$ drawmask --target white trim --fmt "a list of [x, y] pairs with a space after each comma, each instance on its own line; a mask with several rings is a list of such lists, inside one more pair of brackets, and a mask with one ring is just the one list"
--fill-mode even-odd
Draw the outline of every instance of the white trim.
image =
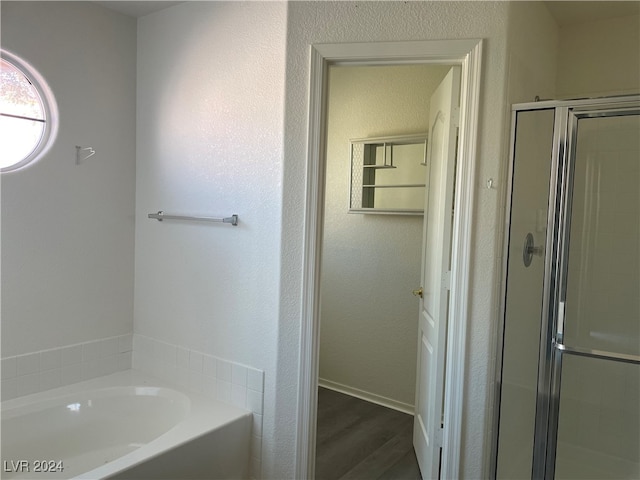
[[479, 109], [482, 48], [481, 40], [467, 54], [462, 63], [459, 142], [459, 153], [456, 183], [455, 212], [453, 222], [451, 279], [449, 323], [448, 327], [444, 401], [444, 412], [448, 412], [443, 433], [443, 447], [441, 478], [460, 478], [461, 449], [463, 420], [462, 416], [466, 350], [466, 331], [468, 316], [469, 290], [471, 263], [473, 214]]
[[324, 158], [325, 119], [325, 108], [323, 101], [325, 94], [327, 72], [325, 66], [325, 60], [318, 50], [311, 46], [310, 57], [310, 73], [309, 128], [307, 157], [308, 163], [306, 185], [306, 202], [304, 226], [303, 281], [302, 296], [300, 371], [296, 449], [296, 478], [314, 479], [317, 401], [317, 387], [319, 363], [319, 313], [320, 264], [323, 216], [320, 210], [324, 202], [324, 169], [321, 159]]
[[321, 378], [319, 378], [318, 381], [319, 386], [370, 402], [379, 405], [408, 414], [413, 416], [415, 411], [414, 405], [402, 402], [366, 391]]
[[458, 64], [462, 65], [460, 141], [460, 153], [457, 171], [453, 239], [451, 306], [447, 350], [444, 408], [447, 420], [444, 432], [441, 478], [459, 478], [460, 470], [467, 311], [468, 306], [472, 224], [481, 66], [482, 39], [452, 40], [312, 45], [310, 51], [310, 85], [306, 193], [302, 317], [297, 426], [296, 478], [314, 479], [319, 349], [319, 314], [321, 247], [323, 224], [324, 186], [324, 147], [326, 117], [325, 95], [328, 64]]

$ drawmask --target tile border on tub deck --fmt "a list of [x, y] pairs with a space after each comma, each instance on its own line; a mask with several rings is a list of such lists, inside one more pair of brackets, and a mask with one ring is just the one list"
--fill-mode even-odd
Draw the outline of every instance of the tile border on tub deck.
[[133, 337], [133, 368], [154, 376], [160, 379], [217, 400], [252, 411], [253, 417], [250, 460], [250, 479], [259, 479], [261, 470], [262, 435], [264, 394], [264, 371], [225, 359], [135, 333]]
[[14, 356], [1, 358], [2, 401], [63, 386], [129, 369], [132, 365], [133, 335], [128, 334], [112, 337]]

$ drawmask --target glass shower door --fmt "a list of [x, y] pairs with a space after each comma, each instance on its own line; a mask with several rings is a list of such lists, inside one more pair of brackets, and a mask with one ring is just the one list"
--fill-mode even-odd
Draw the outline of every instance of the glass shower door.
[[502, 369], [500, 383], [500, 410], [498, 448], [495, 470], [497, 480], [531, 479], [538, 382], [538, 364], [543, 304], [545, 264], [542, 250], [525, 261], [523, 257], [523, 246], [525, 239], [530, 237], [534, 245], [541, 246], [546, 243], [550, 180], [553, 151], [553, 134], [555, 109], [516, 111], [513, 120], [513, 132], [514, 138], [512, 170], [510, 177], [512, 181], [507, 249], [505, 254], [508, 259], [505, 272], [504, 337], [502, 352]]
[[[555, 479], [640, 479], [640, 305], [640, 119], [637, 110], [612, 109], [595, 111], [569, 111], [569, 151], [567, 213], [564, 229], [564, 248], [556, 330], [558, 363], [555, 374], [559, 397], [556, 413]], [[554, 428], [549, 432], [550, 444], [554, 442]]]
[[497, 479], [640, 479], [640, 95], [588, 100], [553, 101], [513, 105], [509, 208], [507, 218], [502, 314], [503, 330], [498, 344], [502, 359], [499, 364], [492, 476]]

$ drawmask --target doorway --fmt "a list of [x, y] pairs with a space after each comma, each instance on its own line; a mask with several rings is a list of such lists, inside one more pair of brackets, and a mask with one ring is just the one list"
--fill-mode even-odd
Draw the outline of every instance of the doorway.
[[326, 132], [326, 77], [329, 66], [350, 64], [371, 65], [417, 64], [422, 63], [460, 65], [462, 73], [460, 116], [459, 164], [456, 174], [456, 210], [453, 220], [451, 291], [452, 304], [447, 342], [447, 370], [446, 389], [443, 395], [447, 422], [442, 433], [444, 449], [441, 463], [443, 475], [454, 478], [458, 477], [463, 397], [465, 328], [468, 290], [467, 281], [470, 268], [471, 219], [474, 188], [475, 155], [480, 77], [480, 62], [482, 42], [478, 40], [457, 40], [381, 43], [314, 45], [311, 50], [311, 85], [307, 191], [307, 207], [305, 223], [305, 264], [301, 354], [298, 436], [297, 477], [314, 478], [315, 435], [319, 359], [320, 275], [324, 195], [324, 144]]
[[640, 141], [640, 96], [514, 105], [513, 113], [510, 208], [505, 249], [506, 253], [499, 414], [495, 443], [494, 474], [496, 478], [543, 478], [550, 479], [597, 478], [633, 479], [640, 475], [640, 286]]
[[[330, 65], [328, 72], [327, 95], [327, 126], [320, 313], [319, 411], [325, 413], [343, 397], [325, 390], [342, 393], [402, 412], [392, 429], [387, 429], [379, 419], [395, 417], [393, 413], [367, 406], [355, 409], [338, 424], [336, 412], [328, 427], [325, 415], [318, 415], [317, 461], [316, 478], [339, 478], [360, 457], [359, 473], [367, 463], [374, 464], [381, 475], [397, 462], [417, 465], [412, 445], [412, 420], [415, 398], [418, 324], [417, 299], [411, 292], [420, 285], [423, 226], [423, 213], [398, 209], [404, 196], [409, 201], [415, 196], [421, 211], [424, 205], [425, 183], [427, 172], [425, 143], [397, 144], [400, 139], [426, 137], [429, 125], [429, 105], [431, 97], [450, 69], [451, 65], [413, 64], [409, 65], [356, 66]], [[381, 154], [364, 173], [375, 173], [377, 188], [351, 185], [355, 175], [362, 174], [352, 164], [351, 151], [358, 151], [362, 144], [351, 140], [373, 138], [371, 147], [387, 151], [385, 166]], [[349, 209], [356, 188], [375, 198], [376, 209]], [[340, 442], [349, 437], [354, 452], [335, 450], [330, 443]], [[350, 456], [349, 462], [340, 462], [341, 456]], [[344, 406], [355, 403], [342, 398]], [[355, 433], [360, 429], [364, 431], [360, 437]], [[384, 451], [385, 463], [379, 460]], [[396, 206], [394, 210], [379, 206]]]
[[[333, 66], [329, 68], [328, 93], [326, 169], [321, 278], [321, 308], [319, 383], [323, 386], [408, 413], [413, 413], [415, 390], [417, 311], [417, 299], [410, 293], [420, 285], [420, 263], [423, 215], [394, 213], [349, 213], [351, 167], [350, 140], [369, 137], [388, 137], [422, 133], [428, 130], [429, 99], [450, 68], [445, 65], [405, 65], [401, 66]], [[405, 167], [398, 153], [394, 155], [394, 168], [376, 170], [378, 174], [402, 174]], [[411, 180], [412, 184], [424, 184], [427, 171], [423, 158], [415, 160], [420, 168]], [[383, 194], [393, 189], [385, 187]]]

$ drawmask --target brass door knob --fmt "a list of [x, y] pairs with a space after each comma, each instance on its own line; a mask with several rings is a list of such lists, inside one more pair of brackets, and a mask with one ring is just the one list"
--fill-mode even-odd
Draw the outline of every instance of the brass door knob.
[[412, 291], [412, 294], [415, 296], [419, 296], [417, 297], [423, 298], [423, 288], [421, 287], [418, 289], [416, 289]]

